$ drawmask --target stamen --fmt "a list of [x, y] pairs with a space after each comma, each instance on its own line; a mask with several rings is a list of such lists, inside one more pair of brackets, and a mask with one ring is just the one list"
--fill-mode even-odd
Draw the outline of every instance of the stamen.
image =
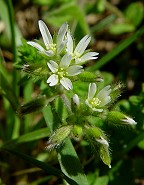
[[46, 49], [48, 50], [52, 50], [55, 54], [56, 50], [56, 44], [52, 44], [54, 43], [47, 45], [46, 44]]
[[80, 55], [79, 53], [75, 51], [73, 54], [73, 58], [76, 59], [77, 59], [81, 56]]
[[57, 73], [60, 79], [61, 78], [62, 78], [66, 76], [67, 74], [66, 70], [65, 72], [63, 68], [59, 68], [58, 72]]
[[90, 101], [90, 103], [92, 106], [93, 107], [98, 107], [96, 106], [100, 105], [101, 101], [97, 98], [96, 97], [94, 98]]

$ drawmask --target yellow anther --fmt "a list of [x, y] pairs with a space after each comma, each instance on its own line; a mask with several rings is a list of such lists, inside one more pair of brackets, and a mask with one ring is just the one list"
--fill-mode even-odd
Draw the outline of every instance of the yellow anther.
[[94, 98], [90, 101], [90, 104], [94, 107], [96, 107], [100, 105], [101, 101], [97, 98], [96, 97]]

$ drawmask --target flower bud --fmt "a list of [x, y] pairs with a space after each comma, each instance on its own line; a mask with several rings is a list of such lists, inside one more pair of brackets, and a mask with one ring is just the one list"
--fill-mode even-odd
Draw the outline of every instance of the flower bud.
[[101, 159], [104, 163], [105, 164], [109, 166], [110, 169], [111, 167], [111, 159], [109, 149], [107, 145], [101, 145], [100, 148], [100, 157]]
[[95, 74], [91, 72], [85, 71], [82, 72], [82, 73], [78, 75], [79, 79], [84, 82], [99, 82], [103, 81], [102, 77], [98, 76]]
[[73, 126], [71, 125], [68, 125], [64, 126], [56, 130], [49, 139], [47, 143], [46, 149], [51, 150], [52, 150], [60, 146], [64, 141], [70, 134], [73, 128]]
[[86, 134], [88, 138], [89, 136], [89, 139], [93, 139], [96, 140], [99, 144], [104, 145], [105, 145], [109, 146], [108, 141], [107, 142], [106, 137], [101, 129], [97, 127], [90, 127], [86, 129]]
[[80, 102], [79, 98], [77, 94], [74, 94], [73, 99], [73, 103], [78, 106], [79, 106]]
[[118, 82], [118, 83], [112, 86], [111, 87], [112, 91], [111, 92], [111, 98], [113, 102], [117, 100], [117, 98], [121, 95], [122, 89], [123, 91], [124, 85], [120, 82]]
[[77, 136], [81, 136], [83, 131], [81, 126], [79, 125], [74, 125], [73, 132], [74, 135]]
[[120, 112], [116, 111], [112, 111], [108, 113], [107, 118], [109, 123], [112, 124], [117, 124], [122, 125], [120, 124], [131, 125], [136, 125], [137, 123], [131, 118]]
[[38, 97], [29, 102], [25, 104], [20, 106], [17, 111], [18, 114], [22, 116], [26, 114], [28, 114], [34, 112], [39, 111], [47, 105], [47, 101], [46, 96], [41, 96], [39, 97]]
[[41, 64], [42, 65], [38, 64], [29, 64], [31, 65], [27, 64], [24, 64], [22, 67], [22, 71], [26, 72], [27, 73], [32, 76], [39, 77], [41, 77], [42, 78], [47, 76], [48, 72], [45, 68], [45, 66]]

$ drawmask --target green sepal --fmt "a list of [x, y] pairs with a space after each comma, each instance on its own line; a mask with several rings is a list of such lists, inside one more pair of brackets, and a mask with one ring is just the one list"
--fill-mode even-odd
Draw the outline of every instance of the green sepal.
[[121, 112], [116, 111], [112, 111], [108, 113], [107, 118], [108, 123], [118, 125], [136, 125], [137, 124], [133, 119], [126, 115]]
[[26, 64], [22, 66], [21, 70], [29, 75], [29, 76], [43, 78], [47, 78], [48, 74], [48, 70], [47, 66], [43, 64], [44, 65], [40, 64], [32, 64], [28, 65]]
[[79, 80], [83, 81], [84, 82], [98, 82], [103, 80], [100, 76], [95, 74], [91, 72], [85, 71], [84, 71], [78, 75]]
[[63, 126], [56, 130], [49, 139], [47, 143], [46, 149], [50, 150], [50, 151], [59, 147], [70, 134], [73, 128], [73, 125], [67, 125]]
[[109, 143], [108, 143], [106, 135], [104, 133], [100, 128], [96, 127], [90, 127], [87, 131], [87, 133], [86, 133], [90, 140], [94, 140], [94, 141], [98, 142], [99, 145], [105, 145], [109, 146]]
[[106, 145], [100, 145], [100, 151], [99, 149], [100, 155], [100, 157], [104, 164], [108, 165], [110, 169], [111, 167], [111, 159], [109, 149], [110, 148]]
[[121, 82], [120, 82], [116, 83], [116, 84], [111, 86], [111, 90], [112, 90], [110, 95], [111, 97], [112, 102], [115, 102], [116, 101], [119, 96], [120, 98], [121, 93], [122, 93], [124, 86]]
[[74, 136], [79, 137], [82, 135], [83, 131], [82, 126], [78, 125], [74, 125], [73, 132]]
[[102, 136], [104, 135], [102, 130], [100, 128], [96, 127], [90, 127], [86, 128], [85, 132], [86, 130], [86, 135], [91, 138], [98, 139]]
[[116, 111], [112, 111], [108, 113], [107, 117], [108, 123], [113, 124], [121, 124], [124, 123], [120, 120], [124, 119], [124, 115], [125, 116], [122, 112]]

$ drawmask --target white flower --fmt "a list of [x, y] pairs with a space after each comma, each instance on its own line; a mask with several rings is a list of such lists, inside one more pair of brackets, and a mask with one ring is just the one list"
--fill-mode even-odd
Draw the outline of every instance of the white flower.
[[74, 76], [80, 74], [83, 70], [82, 68], [84, 67], [77, 65], [73, 65], [69, 66], [72, 58], [71, 55], [67, 54], [65, 54], [62, 58], [59, 64], [52, 60], [50, 60], [47, 64], [49, 68], [53, 74], [47, 79], [47, 84], [48, 82], [49, 86], [54, 86], [59, 83], [64, 86], [67, 90], [69, 90], [73, 88], [72, 83], [70, 79], [67, 77]]
[[111, 97], [109, 96], [111, 91], [110, 86], [111, 85], [109, 85], [105, 87], [100, 91], [97, 93], [96, 94], [97, 88], [97, 87], [95, 83], [90, 83], [89, 86], [88, 93], [88, 97], [85, 102], [93, 111], [101, 112], [103, 111], [103, 107], [111, 101]]
[[134, 125], [136, 125], [138, 123], [136, 122], [131, 118], [127, 116], [125, 116], [125, 118], [120, 121], [122, 121], [127, 124]]
[[66, 24], [66, 23], [61, 26], [58, 32], [58, 34], [56, 38], [56, 43], [53, 42], [53, 39], [49, 31], [49, 30], [46, 25], [42, 20], [39, 20], [38, 24], [39, 26], [40, 31], [42, 36], [45, 47], [43, 47], [39, 44], [35, 42], [32, 41], [26, 42], [30, 45], [34, 47], [40, 51], [40, 52], [45, 54], [49, 56], [52, 56], [56, 54], [59, 54], [62, 50], [66, 44], [65, 34], [66, 34], [68, 28], [68, 24]]
[[67, 52], [72, 55], [73, 59], [74, 59], [76, 64], [82, 64], [89, 60], [96, 59], [99, 57], [95, 57], [100, 53], [94, 52], [90, 52], [84, 53], [86, 48], [87, 48], [88, 44], [90, 43], [91, 37], [90, 37], [87, 35], [82, 38], [77, 45], [75, 49], [72, 47], [74, 47], [73, 40], [69, 32], [67, 34]]

